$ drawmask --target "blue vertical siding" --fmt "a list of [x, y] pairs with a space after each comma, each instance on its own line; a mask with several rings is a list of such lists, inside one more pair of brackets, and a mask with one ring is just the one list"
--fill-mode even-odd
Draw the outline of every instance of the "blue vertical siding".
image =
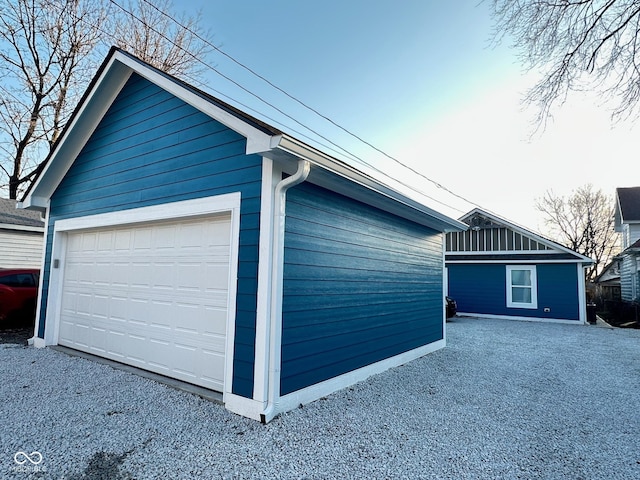
[[[569, 264], [540, 264], [536, 265], [538, 304], [538, 309], [508, 308], [506, 297], [506, 268], [504, 264], [448, 264], [449, 295], [456, 300], [460, 312], [469, 313], [571, 320], [579, 320], [578, 271], [576, 263]], [[544, 308], [549, 308], [550, 312], [545, 312]]]
[[281, 394], [284, 395], [333, 377], [433, 342], [443, 338], [442, 235], [432, 230], [304, 182], [288, 191], [285, 244], [281, 384]]
[[39, 336], [43, 338], [54, 222], [58, 220], [241, 191], [241, 209], [234, 366], [233, 393], [252, 398], [253, 388], [260, 194], [262, 157], [245, 155], [245, 138], [143, 78], [133, 75], [119, 94], [52, 197], [46, 250], [41, 315], [39, 321]]

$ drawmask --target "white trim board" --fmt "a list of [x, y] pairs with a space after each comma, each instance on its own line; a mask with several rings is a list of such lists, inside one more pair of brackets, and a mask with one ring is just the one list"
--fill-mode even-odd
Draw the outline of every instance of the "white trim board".
[[[438, 350], [446, 347], [446, 340], [442, 339], [406, 352], [377, 362], [302, 389], [286, 395], [279, 397], [272, 419], [278, 414], [297, 408], [301, 404], [307, 404], [357, 383], [365, 380], [371, 376], [404, 364]], [[267, 423], [272, 418], [267, 418]]]
[[495, 319], [511, 320], [518, 321], [534, 322], [553, 323], [584, 325], [585, 321], [577, 320], [557, 319], [553, 318], [533, 317], [515, 316], [507, 315], [499, 315], [478, 313], [466, 312], [457, 312], [457, 316], [462, 317], [469, 317]]
[[[499, 264], [503, 265], [510, 264], [576, 264], [581, 265], [588, 263], [580, 260], [575, 260], [559, 259], [555, 260], [537, 259], [532, 259], [528, 260], [524, 259], [503, 259], [481, 260], [449, 260], [445, 260], [447, 264]], [[449, 256], [450, 252], [445, 255]]]
[[[536, 265], [505, 265], [506, 275], [506, 291], [507, 307], [511, 308], [538, 309], [537, 281], [537, 269]], [[531, 295], [531, 302], [518, 302], [513, 300], [513, 288], [529, 288]], [[513, 284], [512, 271], [528, 271], [530, 274], [530, 285], [524, 284], [523, 285]]]

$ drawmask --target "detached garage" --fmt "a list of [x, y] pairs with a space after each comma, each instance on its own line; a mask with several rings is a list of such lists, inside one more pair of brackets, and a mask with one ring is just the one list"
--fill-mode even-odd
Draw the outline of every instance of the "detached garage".
[[233, 412], [266, 422], [279, 413], [445, 346], [443, 295], [443, 233], [463, 230], [464, 226], [346, 164], [154, 68], [120, 50], [112, 49], [52, 152], [43, 171], [23, 200], [23, 207], [44, 212], [47, 217], [45, 254], [34, 343], [38, 347], [59, 344], [221, 392], [225, 406]]

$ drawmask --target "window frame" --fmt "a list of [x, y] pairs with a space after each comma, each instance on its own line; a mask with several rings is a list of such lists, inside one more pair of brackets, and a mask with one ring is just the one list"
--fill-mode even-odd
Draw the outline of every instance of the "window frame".
[[[537, 294], [537, 272], [536, 265], [506, 265], [506, 290], [507, 308], [538, 309]], [[531, 302], [526, 303], [513, 301], [513, 287], [522, 288], [524, 287], [521, 285], [512, 285], [512, 271], [529, 271], [531, 280]]]

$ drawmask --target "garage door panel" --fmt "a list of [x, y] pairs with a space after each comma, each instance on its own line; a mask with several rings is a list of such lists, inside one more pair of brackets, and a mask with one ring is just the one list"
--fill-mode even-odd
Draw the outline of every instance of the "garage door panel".
[[85, 233], [82, 237], [80, 244], [80, 250], [86, 252], [94, 252], [96, 249], [96, 245], [97, 235], [94, 233]]
[[230, 219], [228, 215], [194, 220], [167, 222], [137, 226], [114, 227], [68, 234], [64, 270], [59, 343], [65, 345], [210, 388], [222, 390], [224, 377], [230, 250]]

